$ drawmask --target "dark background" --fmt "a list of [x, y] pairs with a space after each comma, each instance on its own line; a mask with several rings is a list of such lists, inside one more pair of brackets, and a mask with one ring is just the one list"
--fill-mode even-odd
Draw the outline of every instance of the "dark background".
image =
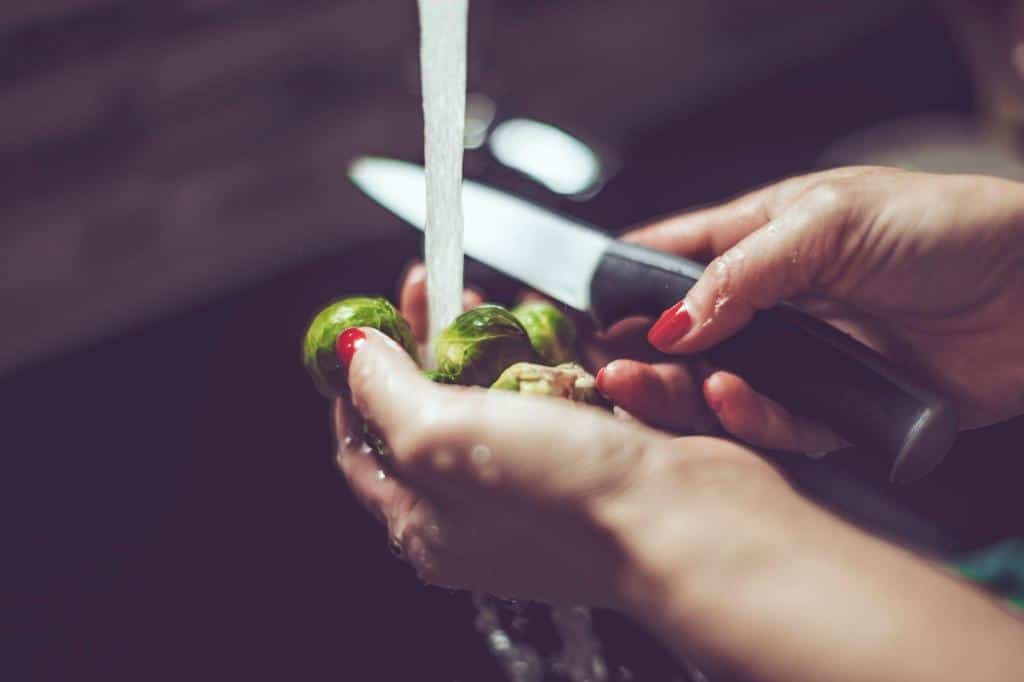
[[[1, 676], [11, 680], [314, 679], [373, 681], [501, 679], [472, 626], [466, 597], [424, 587], [387, 550], [383, 533], [351, 499], [333, 468], [326, 405], [313, 390], [298, 361], [303, 326], [317, 306], [345, 291], [393, 293], [400, 271], [421, 249], [417, 236], [347, 187], [342, 174], [351, 157], [368, 152], [418, 160], [421, 156], [414, 6], [396, 2], [9, 0], [0, 11], [0, 168], [3, 337], [0, 341], [0, 478], [4, 505]], [[921, 112], [970, 113], [974, 107], [970, 78], [944, 22], [926, 2], [830, 2], [473, 2], [470, 88], [491, 94], [503, 115], [525, 115], [556, 123], [611, 151], [621, 168], [599, 195], [582, 204], [559, 198], [499, 168], [484, 150], [467, 153], [467, 174], [493, 181], [616, 231], [672, 210], [720, 199], [780, 176], [810, 170], [831, 141], [871, 124]], [[1013, 423], [967, 435], [936, 475], [891, 497], [941, 530], [951, 549], [965, 549], [1021, 530], [1015, 458], [1023, 426]], [[628, 664], [643, 682], [679, 675], [653, 641], [606, 614], [599, 622], [613, 659]], [[511, 284], [471, 265], [468, 273], [497, 298], [512, 292]], [[853, 452], [829, 465], [855, 479], [861, 475]]]

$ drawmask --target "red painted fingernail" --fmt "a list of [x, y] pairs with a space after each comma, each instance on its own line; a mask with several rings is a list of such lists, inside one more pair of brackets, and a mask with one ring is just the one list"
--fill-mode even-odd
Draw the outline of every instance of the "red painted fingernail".
[[690, 315], [686, 308], [685, 301], [681, 301], [674, 306], [665, 311], [651, 328], [648, 333], [648, 339], [650, 343], [661, 350], [665, 350], [681, 338], [690, 330], [692, 323]]
[[598, 391], [600, 393], [607, 398], [607, 396], [602, 386], [605, 370], [603, 366], [598, 372], [595, 379], [595, 384]]
[[338, 336], [336, 344], [336, 352], [339, 359], [347, 369], [350, 364], [355, 353], [365, 340], [365, 334], [360, 328], [351, 328], [346, 330]]

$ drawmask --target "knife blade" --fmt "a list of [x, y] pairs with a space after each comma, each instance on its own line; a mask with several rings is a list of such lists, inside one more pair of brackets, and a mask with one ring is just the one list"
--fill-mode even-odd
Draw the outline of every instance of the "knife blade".
[[[890, 481], [912, 482], [934, 469], [952, 446], [957, 426], [956, 410], [950, 400], [860, 342], [791, 305], [785, 304], [760, 312], [741, 330], [704, 354], [714, 365], [740, 375], [755, 389], [795, 413], [824, 424], [877, 461], [876, 474]], [[463, 185], [464, 245], [466, 254], [573, 308], [589, 313], [599, 325], [607, 326], [629, 315], [656, 315], [680, 300], [704, 271], [698, 262], [614, 240], [593, 227], [485, 185], [466, 180]], [[364, 157], [352, 163], [348, 177], [367, 195], [414, 227], [426, 229], [425, 172], [421, 166], [391, 159]]]

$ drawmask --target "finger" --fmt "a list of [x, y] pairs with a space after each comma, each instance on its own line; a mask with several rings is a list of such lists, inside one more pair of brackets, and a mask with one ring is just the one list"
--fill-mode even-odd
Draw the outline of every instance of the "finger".
[[707, 260], [721, 253], [764, 224], [768, 221], [768, 200], [770, 196], [770, 187], [740, 197], [720, 205], [674, 216], [626, 233], [621, 237], [624, 241], [701, 260]]
[[628, 358], [644, 362], [652, 363], [665, 360], [664, 354], [654, 349], [647, 340], [646, 335], [651, 323], [650, 318], [638, 317], [630, 317], [617, 322], [610, 328], [583, 336], [585, 342], [580, 344], [580, 353], [583, 364], [588, 367], [599, 368], [619, 358]]
[[354, 415], [351, 407], [341, 400], [336, 400], [334, 406], [334, 429], [337, 436], [336, 460], [339, 468], [356, 498], [376, 518], [384, 524], [395, 517], [402, 510], [394, 505], [411, 494], [398, 480], [384, 473], [380, 463], [361, 437], [361, 421]]
[[840, 227], [845, 219], [845, 206], [830, 192], [811, 192], [804, 195], [787, 210], [745, 237], [711, 262], [699, 280], [680, 303], [666, 311], [651, 329], [647, 337], [653, 346], [667, 353], [693, 353], [706, 349], [731, 335], [749, 321], [756, 311], [772, 307], [784, 299], [809, 291], [834, 253]]
[[708, 421], [700, 383], [686, 367], [677, 363], [648, 364], [627, 359], [621, 359], [612, 362], [599, 371], [597, 378], [597, 386], [602, 395], [637, 419], [654, 426], [680, 432], [686, 432], [696, 427], [703, 427]]
[[401, 517], [404, 510], [403, 504], [414, 498], [412, 491], [392, 475], [385, 473], [373, 455], [351, 450], [339, 451], [338, 461], [339, 467], [354, 495], [371, 514], [381, 522], [391, 524]]
[[716, 372], [705, 380], [703, 390], [707, 403], [725, 429], [735, 437], [755, 446], [773, 449], [800, 452], [816, 456], [840, 449], [846, 445], [838, 436], [821, 426], [793, 415], [776, 403], [757, 393], [738, 376], [725, 372]]
[[387, 441], [390, 433], [399, 432], [402, 425], [414, 423], [421, 414], [420, 404], [435, 386], [425, 377], [409, 354], [390, 338], [375, 329], [364, 327], [345, 332], [339, 339], [339, 348], [346, 348], [347, 357], [340, 358], [348, 367], [348, 381], [353, 405], [363, 418], [372, 423]]
[[705, 261], [721, 254], [770, 221], [797, 196], [825, 178], [840, 179], [863, 171], [855, 168], [841, 168], [828, 171], [790, 178], [744, 194], [724, 203], [673, 216], [625, 233], [622, 237], [624, 241]]
[[519, 294], [516, 298], [518, 304], [530, 302], [552, 302], [550, 298], [534, 290], [525, 290]]
[[478, 307], [484, 303], [486, 299], [483, 293], [476, 289], [471, 288], [467, 288], [463, 290], [462, 299], [463, 311], [467, 311]]
[[[403, 279], [399, 294], [399, 308], [401, 313], [409, 323], [414, 336], [419, 343], [425, 343], [428, 335], [429, 321], [429, 301], [427, 293], [427, 272], [424, 263], [417, 262], [412, 265]], [[485, 300], [483, 293], [474, 288], [467, 288], [463, 290], [462, 300], [463, 310], [470, 310], [483, 304]]]
[[633, 315], [622, 319], [615, 322], [605, 329], [598, 331], [595, 335], [598, 340], [608, 343], [616, 343], [621, 342], [625, 339], [631, 340], [644, 337], [652, 321], [650, 317], [641, 315]]
[[418, 262], [411, 266], [402, 283], [399, 296], [399, 307], [401, 313], [409, 323], [415, 338], [421, 343], [425, 342], [428, 334], [428, 318], [427, 273], [425, 265]]

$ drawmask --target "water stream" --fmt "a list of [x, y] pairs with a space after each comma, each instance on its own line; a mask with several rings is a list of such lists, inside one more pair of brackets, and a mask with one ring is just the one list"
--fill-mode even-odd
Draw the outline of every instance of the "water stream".
[[[427, 181], [425, 245], [429, 319], [429, 339], [433, 339], [455, 319], [461, 311], [463, 280], [463, 219], [461, 194], [466, 92], [466, 55], [468, 0], [418, 0], [421, 34], [421, 73], [424, 117], [425, 163]], [[431, 362], [434, 354], [428, 351], [426, 361]]]
[[[461, 311], [463, 280], [463, 219], [461, 195], [466, 99], [466, 59], [468, 0], [418, 0], [421, 31], [421, 71], [424, 117], [427, 215], [425, 239], [430, 340], [450, 324]], [[517, 608], [513, 604], [478, 594], [473, 597], [477, 608], [476, 627], [484, 637], [486, 646], [498, 661], [510, 682], [542, 682], [548, 670], [573, 682], [608, 682], [609, 676], [599, 642], [592, 630], [590, 611], [583, 606], [552, 608], [551, 616], [562, 643], [562, 650], [552, 661], [546, 661], [529, 642], [517, 641], [512, 631], [503, 625], [501, 614]], [[428, 351], [426, 361], [430, 364], [433, 354]]]

